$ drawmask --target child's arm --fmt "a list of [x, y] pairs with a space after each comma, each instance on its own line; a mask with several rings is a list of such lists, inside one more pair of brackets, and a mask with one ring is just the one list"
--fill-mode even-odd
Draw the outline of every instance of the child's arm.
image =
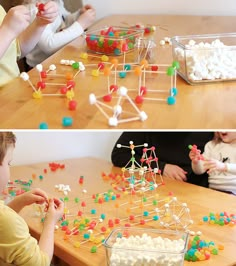
[[16, 37], [28, 27], [30, 20], [30, 15], [29, 11], [25, 6], [21, 5], [22, 6], [17, 6], [10, 9], [4, 18], [3, 22], [0, 26], [0, 34], [1, 38], [0, 47], [0, 58], [3, 56], [11, 43]]
[[201, 153], [201, 152], [197, 147], [196, 145], [189, 145], [190, 152], [189, 153], [189, 157], [191, 161], [191, 163], [192, 169], [195, 174], [200, 175], [206, 172], [206, 169], [204, 167], [204, 163], [203, 165], [204, 159]]
[[95, 10], [92, 6], [88, 5], [84, 6], [80, 11], [80, 15], [81, 14], [78, 19], [79, 20], [77, 20], [80, 25], [81, 25], [84, 30], [88, 28], [95, 20], [96, 14]]
[[40, 204], [46, 203], [47, 213], [42, 232], [40, 236], [39, 243], [40, 250], [49, 255], [50, 260], [52, 259], [54, 246], [54, 230], [56, 222], [62, 217], [64, 210], [64, 203], [57, 199], [52, 199], [48, 200], [47, 194], [42, 190], [37, 188], [30, 191], [22, 194], [14, 198], [7, 206], [18, 212], [24, 207], [33, 203]]
[[43, 33], [38, 44], [38, 45], [43, 52], [49, 55], [56, 52], [58, 50], [67, 44], [83, 34], [84, 30], [88, 27], [94, 22], [96, 16], [96, 12], [93, 8], [87, 10], [77, 18], [76, 17], [78, 13], [78, 12], [71, 14], [64, 13], [68, 15], [65, 18], [65, 22], [66, 26], [63, 30], [56, 32], [55, 31], [55, 27], [47, 27], [45, 31]]
[[25, 31], [20, 34], [19, 39], [21, 50], [22, 56], [26, 55], [33, 49], [40, 39], [41, 36], [47, 25], [51, 23], [55, 20], [58, 15], [58, 8], [56, 3], [52, 1], [48, 1], [44, 6], [43, 10], [40, 10], [35, 19], [29, 26]]
[[39, 246], [42, 251], [48, 254], [48, 255], [51, 261], [52, 258], [54, 249], [54, 231], [56, 222], [61, 218], [64, 212], [64, 204], [58, 199], [50, 199], [49, 202], [46, 218], [45, 218], [43, 230], [40, 237], [39, 242]]
[[222, 162], [218, 160], [214, 159], [209, 159], [204, 162], [204, 167], [209, 170], [206, 172], [210, 173], [214, 171], [226, 172], [232, 174], [236, 174], [236, 164], [234, 163], [228, 163]]

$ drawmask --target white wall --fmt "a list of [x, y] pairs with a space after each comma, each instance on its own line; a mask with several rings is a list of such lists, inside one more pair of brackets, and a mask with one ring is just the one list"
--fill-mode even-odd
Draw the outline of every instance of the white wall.
[[236, 5], [235, 0], [200, 0], [196, 1], [186, 0], [126, 0], [113, 1], [115, 0], [83, 0], [84, 4], [91, 3], [96, 9], [98, 18], [114, 14], [144, 14], [148, 13], [153, 14], [177, 14], [200, 15], [236, 15]]
[[64, 159], [66, 159], [87, 156], [99, 157], [110, 161], [110, 155], [113, 147], [121, 132], [111, 131], [72, 131], [74, 130], [62, 131], [43, 130], [41, 131], [14, 131], [17, 138], [16, 147], [14, 151], [14, 155], [12, 165], [18, 165], [35, 163], [40, 162], [49, 162]]

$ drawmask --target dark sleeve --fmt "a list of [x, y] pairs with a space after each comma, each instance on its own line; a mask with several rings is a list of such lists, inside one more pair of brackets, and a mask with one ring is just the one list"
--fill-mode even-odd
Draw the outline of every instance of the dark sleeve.
[[[129, 161], [131, 157], [131, 150], [132, 149], [128, 148], [130, 146], [130, 141], [133, 141], [134, 145], [140, 145], [146, 142], [145, 139], [145, 132], [123, 132], [115, 144], [112, 151], [111, 156], [111, 160], [114, 166], [120, 167], [124, 167]], [[140, 161], [142, 155], [142, 151], [143, 147], [141, 148], [135, 148], [135, 160], [139, 162], [141, 162]], [[118, 149], [117, 144], [121, 144], [122, 146], [126, 146], [128, 147], [123, 147], [119, 148]]]

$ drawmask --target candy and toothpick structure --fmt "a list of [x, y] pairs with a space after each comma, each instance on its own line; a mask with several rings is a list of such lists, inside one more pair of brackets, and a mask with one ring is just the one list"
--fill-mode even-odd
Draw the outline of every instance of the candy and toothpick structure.
[[[78, 62], [74, 60], [69, 60], [61, 59], [60, 64], [72, 67], [72, 71], [65, 73], [58, 73], [57, 67], [53, 64], [49, 66], [49, 69], [44, 70], [42, 64], [39, 64], [35, 67], [39, 74], [39, 80], [36, 85], [30, 80], [29, 75], [25, 72], [21, 73], [20, 77], [29, 84], [33, 91], [33, 98], [38, 99], [45, 97], [66, 97], [68, 100], [68, 110], [77, 110], [77, 100], [74, 99], [76, 85], [75, 80], [80, 72], [88, 68], [94, 68], [91, 72], [92, 77], [104, 79], [105, 89], [103, 95], [98, 95], [93, 92], [89, 94], [89, 103], [97, 108], [105, 118], [110, 127], [115, 127], [122, 123], [129, 123], [135, 121], [139, 121], [143, 122], [148, 119], [148, 113], [140, 106], [146, 101], [153, 101], [170, 105], [174, 105], [176, 102], [177, 91], [176, 82], [177, 70], [179, 66], [178, 62], [174, 61], [171, 65], [165, 64], [151, 64], [148, 62], [151, 46], [150, 42], [148, 41], [144, 51], [142, 51], [142, 59], [137, 62], [127, 62], [126, 53], [133, 49], [130, 45], [129, 39], [127, 37], [127, 43], [120, 40], [119, 50], [119, 54], [123, 61], [119, 63], [118, 57], [109, 60], [108, 55], [89, 54], [85, 52], [81, 53], [79, 57], [84, 62]], [[129, 79], [130, 76], [134, 82], [128, 86], [124, 85], [124, 79]], [[165, 85], [170, 79], [170, 84], [167, 88], [163, 88], [162, 82], [165, 78]], [[90, 58], [101, 61], [95, 64], [87, 62]], [[93, 43], [95, 40], [91, 34], [88, 39]], [[161, 82], [149, 82], [154, 79], [161, 79]], [[107, 31], [109, 35], [112, 34], [112, 26]], [[47, 91], [50, 86], [50, 92]]]
[[[53, 64], [49, 66], [48, 70], [43, 70], [43, 64], [39, 64], [35, 67], [39, 74], [39, 80], [35, 86], [30, 79], [28, 73], [24, 72], [21, 73], [20, 76], [23, 80], [28, 82], [33, 91], [33, 99], [40, 99], [43, 97], [66, 97], [69, 101], [68, 106], [69, 110], [75, 110], [77, 105], [77, 101], [73, 100], [75, 94], [74, 89], [76, 84], [73, 78], [80, 72], [86, 70], [81, 62], [70, 61], [69, 64], [72, 65], [73, 69], [77, 69], [76, 73], [69, 72], [62, 74], [56, 73], [57, 66]], [[47, 87], [55, 88], [53, 89], [57, 91], [51, 93], [47, 93]], [[53, 81], [57, 78], [57, 82]], [[66, 62], [61, 62], [64, 63]]]
[[[179, 66], [177, 62], [173, 62], [171, 66], [162, 64], [158, 65], [149, 65], [147, 61], [143, 60], [138, 64], [130, 64], [126, 63], [118, 64], [117, 59], [112, 59], [111, 64], [103, 68], [103, 75], [107, 77], [107, 94], [101, 96], [97, 96], [93, 93], [90, 94], [89, 99], [90, 104], [96, 106], [108, 121], [108, 126], [116, 126], [120, 123], [129, 122], [137, 120], [144, 121], [148, 118], [147, 114], [143, 111], [139, 110], [138, 104], [142, 104], [145, 100], [165, 102], [170, 105], [175, 104], [177, 92], [176, 81], [177, 70]], [[170, 90], [162, 89], [148, 88], [146, 85], [146, 80], [147, 74], [158, 75], [166, 75], [170, 77]], [[138, 81], [137, 88], [127, 88], [121, 85], [118, 85], [118, 78], [121, 80], [127, 76], [132, 74], [138, 77]], [[131, 104], [136, 114], [132, 114], [124, 119], [122, 118], [123, 110], [121, 103], [124, 97], [129, 100], [125, 102]], [[110, 75], [114, 75], [114, 82], [112, 85]], [[136, 94], [135, 99], [132, 100], [130, 94]], [[110, 103], [113, 99], [117, 99], [112, 106]], [[111, 110], [110, 114], [108, 114], [107, 109]], [[164, 94], [167, 98], [162, 98]], [[146, 96], [149, 92], [149, 97]]]

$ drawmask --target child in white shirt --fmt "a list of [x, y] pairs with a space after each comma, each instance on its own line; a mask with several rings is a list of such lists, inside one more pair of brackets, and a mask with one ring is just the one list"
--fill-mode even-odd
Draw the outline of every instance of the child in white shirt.
[[189, 156], [192, 161], [192, 168], [195, 174], [199, 174], [208, 173], [209, 177], [208, 179], [210, 188], [222, 191], [231, 193], [236, 194], [236, 132], [216, 132], [214, 139], [208, 142], [205, 146], [203, 154], [200, 156], [201, 151], [197, 149], [191, 149]]
[[[73, 40], [82, 35], [85, 29], [86, 29], [95, 21], [96, 15], [95, 9], [90, 5], [86, 5], [77, 11], [73, 13], [69, 12], [64, 6], [63, 0], [52, 0], [58, 4], [59, 15], [56, 20], [51, 24], [47, 26], [38, 43], [36, 47], [27, 55], [26, 60], [27, 64], [31, 67], [35, 66], [43, 61], [58, 50]], [[36, 0], [25, 0], [24, 3], [31, 11], [31, 18], [34, 19], [35, 15], [35, 6]], [[44, 0], [40, 2], [45, 2], [48, 0]]]

